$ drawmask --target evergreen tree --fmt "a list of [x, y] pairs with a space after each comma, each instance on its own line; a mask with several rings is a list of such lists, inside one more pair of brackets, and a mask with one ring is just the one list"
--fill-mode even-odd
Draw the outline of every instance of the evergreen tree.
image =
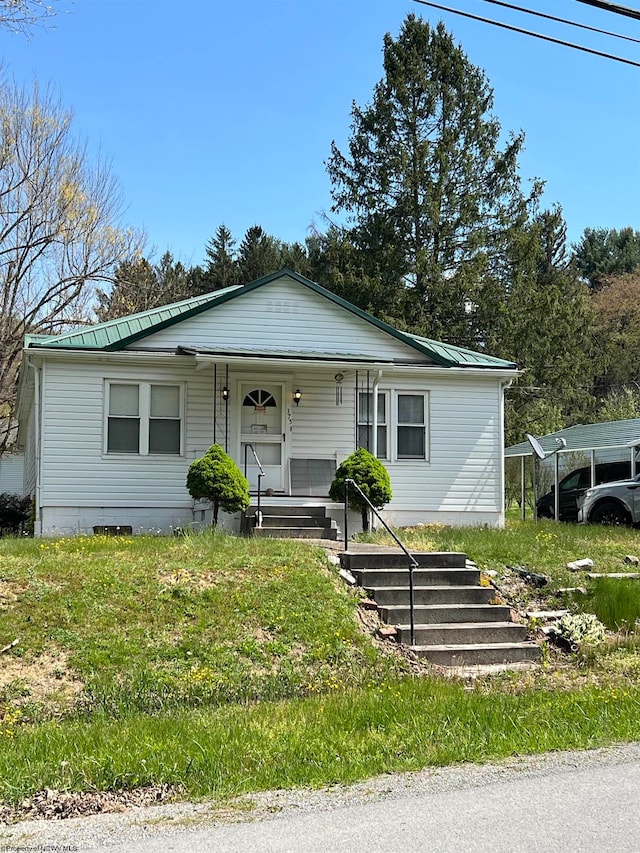
[[574, 261], [581, 275], [593, 289], [599, 287], [611, 276], [634, 272], [640, 270], [640, 231], [634, 231], [630, 226], [620, 230], [603, 228], [586, 228], [581, 239], [574, 248]]
[[96, 310], [97, 319], [101, 322], [149, 310], [187, 298], [194, 294], [193, 271], [184, 267], [180, 261], [176, 262], [170, 252], [165, 252], [158, 264], [152, 266], [147, 259], [141, 257], [137, 261], [121, 263], [116, 269], [114, 275], [114, 283], [110, 291], [97, 290], [98, 304]]
[[494, 97], [483, 72], [472, 64], [441, 23], [433, 30], [428, 23], [409, 14], [396, 41], [388, 33], [384, 40], [384, 78], [376, 85], [371, 104], [361, 109], [354, 103], [348, 154], [343, 154], [334, 143], [327, 166], [332, 185], [333, 211], [348, 214], [352, 237], [370, 277], [381, 282], [373, 308], [379, 315], [388, 302], [401, 309], [404, 326], [460, 344], [474, 344], [475, 332], [469, 318], [469, 308], [478, 302], [480, 282], [493, 253], [501, 251], [504, 235], [515, 222], [526, 222], [528, 206], [521, 192], [516, 161], [523, 144], [523, 134], [512, 135], [503, 150], [499, 149], [500, 125], [490, 113]]
[[207, 265], [203, 274], [203, 283], [205, 287], [205, 292], [218, 290], [241, 283], [241, 276], [235, 258], [235, 241], [230, 230], [222, 223], [206, 246]]
[[[332, 500], [338, 502], [344, 502], [346, 498], [346, 489], [345, 480], [349, 479], [354, 481], [365, 496], [376, 509], [380, 509], [392, 499], [392, 494], [390, 478], [387, 470], [381, 461], [364, 448], [359, 448], [342, 462], [338, 467], [329, 491], [329, 495]], [[349, 503], [352, 508], [361, 512], [363, 530], [368, 530], [370, 509], [368, 504], [352, 486], [349, 490]]]
[[150, 307], [155, 307], [183, 300], [193, 295], [190, 289], [190, 270], [179, 261], [175, 261], [171, 252], [166, 251], [154, 269], [157, 281], [158, 288], [156, 296], [156, 304]]
[[247, 283], [278, 270], [282, 266], [280, 245], [277, 240], [267, 234], [258, 224], [248, 229], [239, 247], [237, 262], [242, 283]]
[[499, 333], [494, 352], [517, 362], [525, 373], [509, 392], [507, 398], [507, 445], [523, 439], [525, 433], [544, 434], [566, 426], [588, 420], [594, 404], [591, 389], [594, 374], [593, 331], [593, 312], [588, 291], [568, 257], [566, 242], [566, 226], [559, 207], [538, 215], [529, 229], [522, 231], [517, 245], [513, 247], [515, 275], [501, 314]]
[[137, 261], [120, 263], [114, 273], [114, 280], [111, 291], [97, 290], [97, 300], [96, 315], [99, 322], [103, 322], [147, 310], [156, 306], [158, 284], [155, 272], [152, 266], [145, 258], [141, 257]]
[[186, 485], [190, 495], [195, 499], [207, 499], [213, 504], [213, 525], [217, 525], [220, 508], [229, 513], [244, 511], [250, 504], [249, 484], [232, 458], [228, 456], [220, 445], [214, 443], [202, 457], [193, 461], [188, 469]]

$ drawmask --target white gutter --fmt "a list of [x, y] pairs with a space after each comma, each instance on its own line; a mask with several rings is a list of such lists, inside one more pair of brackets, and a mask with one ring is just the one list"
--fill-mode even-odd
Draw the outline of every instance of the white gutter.
[[418, 371], [437, 376], [466, 376], [508, 380], [510, 381], [522, 374], [522, 370], [505, 368], [448, 367], [423, 363], [399, 363], [391, 361], [369, 361], [344, 358], [301, 358], [263, 355], [259, 353], [242, 355], [181, 353], [177, 353], [174, 349], [165, 351], [133, 350], [118, 350], [110, 351], [87, 349], [64, 349], [57, 347], [36, 347], [25, 350], [34, 358], [38, 356], [63, 360], [83, 361], [87, 359], [103, 362], [156, 361], [164, 363], [168, 360], [178, 358], [182, 361], [195, 359], [196, 369], [216, 363], [235, 364], [259, 363], [276, 364], [285, 367], [309, 367], [322, 366], [354, 370], [362, 368], [391, 370], [395, 372], [409, 372]]

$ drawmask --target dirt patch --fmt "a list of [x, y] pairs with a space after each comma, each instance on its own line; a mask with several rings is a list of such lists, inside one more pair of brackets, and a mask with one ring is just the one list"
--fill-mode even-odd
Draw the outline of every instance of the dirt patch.
[[39, 792], [15, 805], [0, 804], [0, 822], [10, 824], [25, 820], [43, 819], [48, 820], [57, 820], [106, 813], [122, 813], [133, 807], [146, 806], [173, 801], [180, 795], [180, 789], [175, 786], [165, 785], [157, 785], [127, 791], [107, 792], [67, 792], [48, 789]]
[[49, 651], [32, 658], [21, 658], [7, 654], [0, 656], [0, 691], [4, 691], [13, 686], [23, 702], [47, 702], [54, 698], [59, 702], [72, 699], [82, 691], [83, 683], [69, 670], [67, 655], [61, 651]]

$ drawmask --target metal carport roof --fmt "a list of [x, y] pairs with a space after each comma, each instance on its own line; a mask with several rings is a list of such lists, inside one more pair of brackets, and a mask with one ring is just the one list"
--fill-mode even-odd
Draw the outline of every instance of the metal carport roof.
[[[566, 440], [566, 446], [559, 451], [561, 453], [622, 448], [630, 448], [636, 445], [640, 445], [640, 418], [630, 419], [569, 427], [541, 437], [536, 437], [547, 454], [557, 451], [561, 443], [559, 439]], [[505, 449], [505, 458], [514, 457], [529, 456], [534, 453], [528, 440]]]

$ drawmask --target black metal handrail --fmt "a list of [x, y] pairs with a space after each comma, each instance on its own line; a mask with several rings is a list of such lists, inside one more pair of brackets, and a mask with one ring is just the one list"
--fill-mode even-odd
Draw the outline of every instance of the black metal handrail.
[[248, 469], [247, 458], [247, 452], [249, 448], [252, 453], [259, 470], [258, 477], [257, 509], [256, 514], [256, 527], [262, 527], [261, 498], [261, 482], [263, 477], [266, 476], [259, 459], [252, 444], [248, 443], [245, 443], [244, 464], [244, 473], [246, 478]]
[[345, 551], [347, 550], [348, 536], [349, 489], [352, 485], [353, 486], [407, 557], [409, 561], [409, 596], [410, 618], [410, 634], [411, 646], [415, 645], [414, 595], [414, 582], [413, 573], [414, 569], [419, 567], [419, 563], [389, 526], [368, 498], [353, 479], [348, 478], [344, 480], [345, 486], [344, 533], [344, 543]]

